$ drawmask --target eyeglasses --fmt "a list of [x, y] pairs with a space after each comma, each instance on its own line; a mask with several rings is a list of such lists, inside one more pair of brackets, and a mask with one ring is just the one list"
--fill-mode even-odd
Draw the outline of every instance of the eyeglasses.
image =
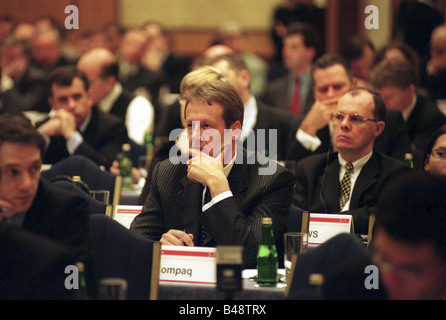
[[436, 150], [432, 150], [431, 155], [441, 160], [446, 160], [446, 151], [437, 149]]
[[347, 117], [351, 124], [358, 125], [362, 124], [368, 121], [372, 121], [376, 122], [378, 120], [374, 119], [368, 119], [356, 114], [351, 115], [347, 115], [342, 112], [337, 111], [339, 112], [335, 112], [330, 115], [330, 118], [333, 122], [340, 123]]

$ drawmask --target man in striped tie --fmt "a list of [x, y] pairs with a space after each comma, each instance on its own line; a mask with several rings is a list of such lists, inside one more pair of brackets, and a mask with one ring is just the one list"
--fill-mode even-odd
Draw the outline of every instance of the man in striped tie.
[[374, 141], [382, 132], [385, 126], [385, 117], [386, 107], [380, 95], [366, 88], [355, 87], [342, 96], [330, 118], [333, 129], [332, 141], [338, 152], [309, 156], [298, 163], [296, 174], [297, 179], [293, 201], [294, 205], [313, 213], [336, 213], [341, 212], [353, 215], [355, 232], [367, 234], [369, 215], [374, 213], [378, 194], [384, 185], [395, 176], [409, 169], [402, 161], [389, 157], [379, 152], [374, 151]]

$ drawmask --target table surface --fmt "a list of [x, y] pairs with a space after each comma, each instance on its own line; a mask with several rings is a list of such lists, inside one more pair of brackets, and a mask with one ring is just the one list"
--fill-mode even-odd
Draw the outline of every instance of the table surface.
[[[235, 292], [229, 297], [225, 292], [218, 290], [216, 285], [208, 284], [196, 284], [180, 283], [160, 282], [159, 295], [158, 300], [224, 300], [228, 299], [239, 300], [280, 300], [284, 299], [285, 289], [285, 283], [280, 282], [274, 287], [259, 287], [256, 282], [251, 276], [256, 273], [250, 270], [244, 270], [243, 275], [242, 290]], [[280, 270], [279, 273], [283, 274], [284, 271]]]

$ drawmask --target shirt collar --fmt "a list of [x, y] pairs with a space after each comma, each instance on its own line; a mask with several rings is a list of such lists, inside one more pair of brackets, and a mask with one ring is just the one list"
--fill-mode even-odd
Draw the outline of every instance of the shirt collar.
[[[371, 157], [373, 152], [372, 150], [371, 152], [362, 158], [352, 162], [354, 170], [353, 168], [353, 170], [355, 173], [360, 171], [362, 168], [368, 161]], [[338, 159], [340, 164], [342, 168], [344, 168], [347, 161], [342, 158], [339, 152], [338, 155]]]
[[247, 103], [244, 106], [244, 116], [242, 130], [241, 137], [244, 141], [245, 140], [249, 134], [254, 128], [256, 122], [258, 109], [257, 104], [255, 99], [252, 95]]
[[403, 116], [405, 122], [407, 122], [412, 112], [415, 107], [417, 100], [417, 95], [414, 95], [414, 96], [413, 100], [411, 104], [407, 109], [402, 112], [402, 116]]
[[108, 113], [111, 109], [113, 105], [113, 104], [118, 98], [121, 94], [123, 89], [122, 90], [122, 85], [118, 82], [116, 82], [110, 93], [104, 98], [99, 102], [99, 107], [103, 112]]

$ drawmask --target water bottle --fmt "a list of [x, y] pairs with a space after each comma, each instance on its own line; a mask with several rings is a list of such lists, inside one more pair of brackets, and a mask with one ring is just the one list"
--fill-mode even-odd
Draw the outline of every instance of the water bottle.
[[257, 258], [257, 281], [259, 286], [276, 286], [278, 279], [278, 256], [276, 248], [275, 243], [271, 218], [262, 218], [262, 226], [260, 242]]

